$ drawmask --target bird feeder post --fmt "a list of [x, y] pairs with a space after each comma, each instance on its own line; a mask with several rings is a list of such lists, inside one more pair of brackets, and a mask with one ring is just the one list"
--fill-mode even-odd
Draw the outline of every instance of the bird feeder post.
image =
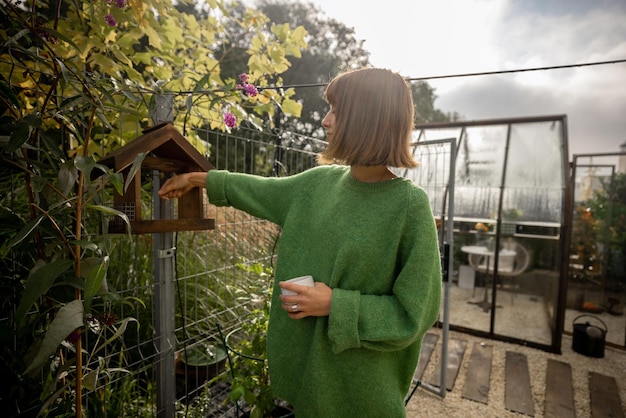
[[[176, 391], [175, 368], [175, 352], [176, 348], [175, 321], [174, 281], [176, 274], [175, 256], [176, 252], [174, 232], [160, 232], [153, 234], [154, 259], [154, 318], [155, 332], [158, 337], [155, 343], [158, 353], [156, 363], [157, 377], [157, 418], [171, 418], [175, 416], [175, 395]], [[154, 217], [155, 221], [173, 218], [173, 202], [159, 199], [158, 190], [160, 183], [159, 172], [154, 170], [152, 175], [153, 181]]]
[[[154, 281], [153, 314], [156, 335], [154, 343], [156, 351], [155, 364], [157, 375], [157, 417], [162, 418], [173, 418], [175, 414], [175, 353], [176, 349], [174, 283], [176, 275], [174, 233], [181, 231], [206, 230], [215, 228], [215, 219], [206, 217], [205, 196], [202, 189], [193, 190], [178, 199], [162, 200], [158, 194], [162, 180], [174, 174], [196, 171], [207, 171], [215, 168], [169, 122], [144, 131], [141, 136], [106, 156], [100, 163], [118, 172], [123, 173], [124, 181], [128, 186], [123, 193], [113, 192], [114, 208], [128, 216], [130, 226], [116, 216], [109, 224], [109, 233], [152, 234], [154, 255]], [[152, 212], [142, 213], [142, 197], [147, 194], [142, 191], [151, 187]], [[143, 153], [142, 159], [136, 158]], [[153, 219], [146, 219], [151, 214]]]

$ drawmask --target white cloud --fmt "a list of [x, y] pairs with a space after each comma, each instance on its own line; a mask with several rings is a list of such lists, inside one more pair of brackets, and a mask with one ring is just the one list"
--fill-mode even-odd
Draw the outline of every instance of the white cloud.
[[[393, 69], [409, 77], [422, 77], [574, 64], [626, 58], [626, 0], [444, 0], [436, 1], [414, 0], [386, 0], [375, 5], [359, 0], [312, 0], [326, 15], [354, 28], [358, 39], [364, 39], [374, 65]], [[498, 75], [430, 80], [439, 98], [435, 104], [444, 111], [457, 112], [470, 119], [483, 119], [554, 114], [568, 114], [571, 153], [615, 152], [626, 139], [626, 64], [621, 64]]]
[[409, 77], [419, 77], [464, 71], [481, 71], [495, 66], [497, 57], [490, 45], [494, 26], [503, 12], [505, 3], [481, 0], [408, 1], [404, 0], [388, 0], [373, 7], [360, 0], [317, 0], [312, 3], [319, 6], [327, 16], [342, 22], [347, 26], [354, 28], [359, 39], [364, 39], [366, 49], [371, 52], [371, 59], [374, 65], [393, 69]]

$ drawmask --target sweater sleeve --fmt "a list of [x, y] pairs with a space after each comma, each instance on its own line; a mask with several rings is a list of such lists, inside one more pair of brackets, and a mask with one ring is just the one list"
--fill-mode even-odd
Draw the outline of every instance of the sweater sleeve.
[[408, 205], [408, 213], [398, 256], [398, 271], [391, 293], [387, 295], [369, 295], [353, 290], [334, 289], [329, 320], [329, 336], [333, 349], [336, 353], [352, 348], [368, 348], [373, 350], [388, 351], [400, 350], [422, 338], [425, 333], [434, 323], [439, 312], [441, 293], [441, 266], [436, 229], [428, 200], [424, 194], [424, 199], [419, 199], [417, 203]]
[[206, 183], [206, 190], [210, 203], [219, 206], [230, 206], [244, 211], [254, 216], [282, 225], [292, 200], [298, 191], [302, 189], [301, 180], [302, 175], [297, 175], [286, 177], [268, 177], [239, 173], [234, 173], [223, 170], [212, 170], [208, 172]]

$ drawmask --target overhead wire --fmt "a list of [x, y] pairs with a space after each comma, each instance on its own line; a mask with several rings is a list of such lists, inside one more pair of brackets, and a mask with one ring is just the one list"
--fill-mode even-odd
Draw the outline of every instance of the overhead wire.
[[584, 63], [561, 65], [538, 67], [524, 68], [520, 69], [502, 70], [470, 73], [465, 73], [446, 75], [424, 77], [410, 78], [407, 80], [412, 81], [419, 81], [437, 79], [451, 78], [468, 77], [488, 75], [492, 75], [516, 73], [538, 71], [546, 71], [551, 70], [572, 68], [593, 66], [613, 64], [626, 63], [626, 59], [616, 59], [618, 60], [602, 61]]
[[[471, 77], [508, 74], [541, 71], [545, 71], [574, 68], [586, 67], [626, 63], [626, 58], [610, 60], [580, 63], [559, 65], [501, 70], [477, 72], [436, 75], [417, 77], [405, 77], [406, 80], [410, 82], [454, 78]], [[311, 83], [283, 85], [261, 86], [255, 86], [258, 91], [296, 88], [325, 87], [329, 82]], [[222, 88], [207, 90], [200, 90], [172, 92], [171, 93], [183, 95], [188, 94], [204, 94], [213, 93], [217, 91], [228, 91]], [[151, 89], [141, 88], [136, 92], [143, 93], [157, 93]], [[9, 63], [1, 59], [0, 62]]]
[[[512, 69], [508, 70], [501, 70], [478, 72], [428, 76], [420, 77], [406, 77], [406, 81], [421, 81], [441, 79], [452, 78], [470, 77], [492, 75], [506, 74], [539, 71], [544, 71], [573, 68], [596, 66], [614, 64], [626, 63], [626, 58], [621, 59], [571, 64], [536, 67]], [[324, 87], [329, 83], [324, 83], [295, 84], [291, 85], [275, 86], [257, 87], [258, 90], [271, 89], [301, 88], [312, 87]]]

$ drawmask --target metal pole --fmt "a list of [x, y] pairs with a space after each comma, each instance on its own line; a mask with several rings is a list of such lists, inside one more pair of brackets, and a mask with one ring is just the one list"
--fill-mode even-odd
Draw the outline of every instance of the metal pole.
[[449, 143], [450, 148], [449, 175], [446, 189], [443, 193], [447, 193], [447, 214], [444, 207], [441, 216], [442, 227], [445, 231], [445, 236], [441, 237], [442, 242], [443, 264], [442, 266], [443, 298], [442, 344], [441, 349], [440, 376], [439, 387], [434, 386], [427, 383], [421, 383], [422, 388], [443, 398], [446, 396], [448, 356], [449, 330], [450, 279], [449, 274], [453, 271], [454, 237], [453, 233], [454, 213], [455, 183], [456, 155], [456, 138], [449, 138], [440, 140], [426, 141], [422, 142], [423, 145], [442, 143], [442, 144]]
[[[154, 251], [154, 282], [153, 313], [155, 332], [155, 343], [157, 351], [156, 361], [157, 381], [157, 418], [173, 418], [175, 414], [175, 349], [176, 345], [175, 332], [174, 280], [175, 274], [175, 258], [174, 233], [153, 233]], [[162, 200], [158, 195], [158, 191], [160, 183], [158, 171], [153, 171], [153, 186], [154, 220], [172, 218], [173, 207], [171, 202]]]

